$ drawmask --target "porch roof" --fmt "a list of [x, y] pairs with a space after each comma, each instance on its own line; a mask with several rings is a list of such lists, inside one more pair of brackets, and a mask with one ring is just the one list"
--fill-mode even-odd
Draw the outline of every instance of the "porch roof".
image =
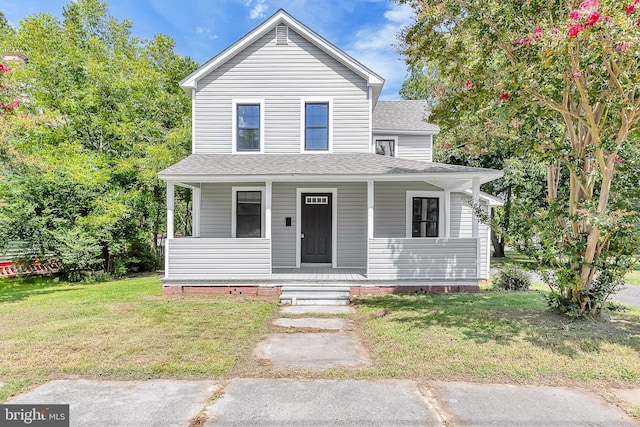
[[503, 172], [498, 170], [419, 161], [383, 156], [370, 153], [301, 153], [297, 154], [193, 154], [159, 173], [158, 178], [167, 181], [202, 182], [225, 181], [300, 180], [341, 181], [372, 180], [402, 180], [413, 179], [418, 180], [439, 178], [446, 179], [464, 179], [479, 178], [482, 183], [501, 177]]

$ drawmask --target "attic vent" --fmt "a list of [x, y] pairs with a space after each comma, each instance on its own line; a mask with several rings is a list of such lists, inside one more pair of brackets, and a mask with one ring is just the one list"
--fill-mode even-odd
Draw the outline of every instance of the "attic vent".
[[288, 43], [288, 27], [284, 25], [280, 25], [276, 27], [276, 45], [287, 45]]

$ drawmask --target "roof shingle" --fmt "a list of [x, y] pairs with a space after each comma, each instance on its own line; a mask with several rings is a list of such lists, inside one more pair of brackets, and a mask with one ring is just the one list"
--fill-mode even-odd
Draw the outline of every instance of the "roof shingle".
[[430, 110], [427, 102], [422, 100], [395, 100], [391, 101], [378, 101], [373, 112], [373, 130], [388, 130], [417, 131], [433, 133], [439, 133], [439, 126], [427, 122]]

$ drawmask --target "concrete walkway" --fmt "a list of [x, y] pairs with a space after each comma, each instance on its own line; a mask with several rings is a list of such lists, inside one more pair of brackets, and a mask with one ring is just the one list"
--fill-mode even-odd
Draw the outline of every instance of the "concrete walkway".
[[[75, 380], [50, 382], [18, 397], [7, 403], [70, 404], [71, 426], [85, 427], [102, 426], [126, 427], [133, 426], [310, 426], [582, 426], [623, 427], [640, 425], [619, 408], [588, 391], [574, 388], [440, 382], [421, 385], [412, 380], [392, 380], [370, 381], [336, 380], [250, 379], [232, 379], [223, 385], [210, 381], [179, 381], [165, 380], [124, 382]], [[369, 356], [351, 329], [350, 320], [342, 318], [327, 318], [326, 315], [352, 312], [353, 307], [337, 307], [298, 306], [282, 308], [283, 313], [300, 317], [276, 319], [273, 323], [287, 333], [269, 334], [256, 348], [253, 356], [268, 362], [262, 364], [275, 370], [295, 368], [319, 370], [333, 368], [357, 369], [370, 363]], [[640, 389], [611, 391], [618, 397], [640, 408]], [[216, 392], [220, 397], [211, 404], [207, 400]], [[323, 318], [313, 318], [313, 314], [323, 314]]]

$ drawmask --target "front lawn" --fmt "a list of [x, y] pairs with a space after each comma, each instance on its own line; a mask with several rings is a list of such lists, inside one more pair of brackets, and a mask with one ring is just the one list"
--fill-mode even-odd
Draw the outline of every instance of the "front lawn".
[[112, 379], [182, 378], [210, 378], [228, 373], [240, 358], [249, 354], [276, 309], [275, 299], [242, 299], [235, 297], [162, 297], [160, 279], [156, 275], [102, 283], [88, 284], [56, 283], [50, 279], [0, 280], [0, 382], [8, 383], [0, 391], [0, 401], [25, 388], [50, 379], [81, 377]]
[[362, 299], [358, 301], [358, 317], [362, 336], [379, 363], [379, 374], [428, 380], [464, 380], [488, 382], [543, 383], [561, 384], [569, 382], [592, 386], [598, 384], [627, 386], [640, 384], [640, 310], [636, 309], [625, 313], [612, 315], [610, 321], [573, 321], [549, 311], [542, 296], [538, 292], [514, 293], [485, 291], [475, 294], [388, 296]]

